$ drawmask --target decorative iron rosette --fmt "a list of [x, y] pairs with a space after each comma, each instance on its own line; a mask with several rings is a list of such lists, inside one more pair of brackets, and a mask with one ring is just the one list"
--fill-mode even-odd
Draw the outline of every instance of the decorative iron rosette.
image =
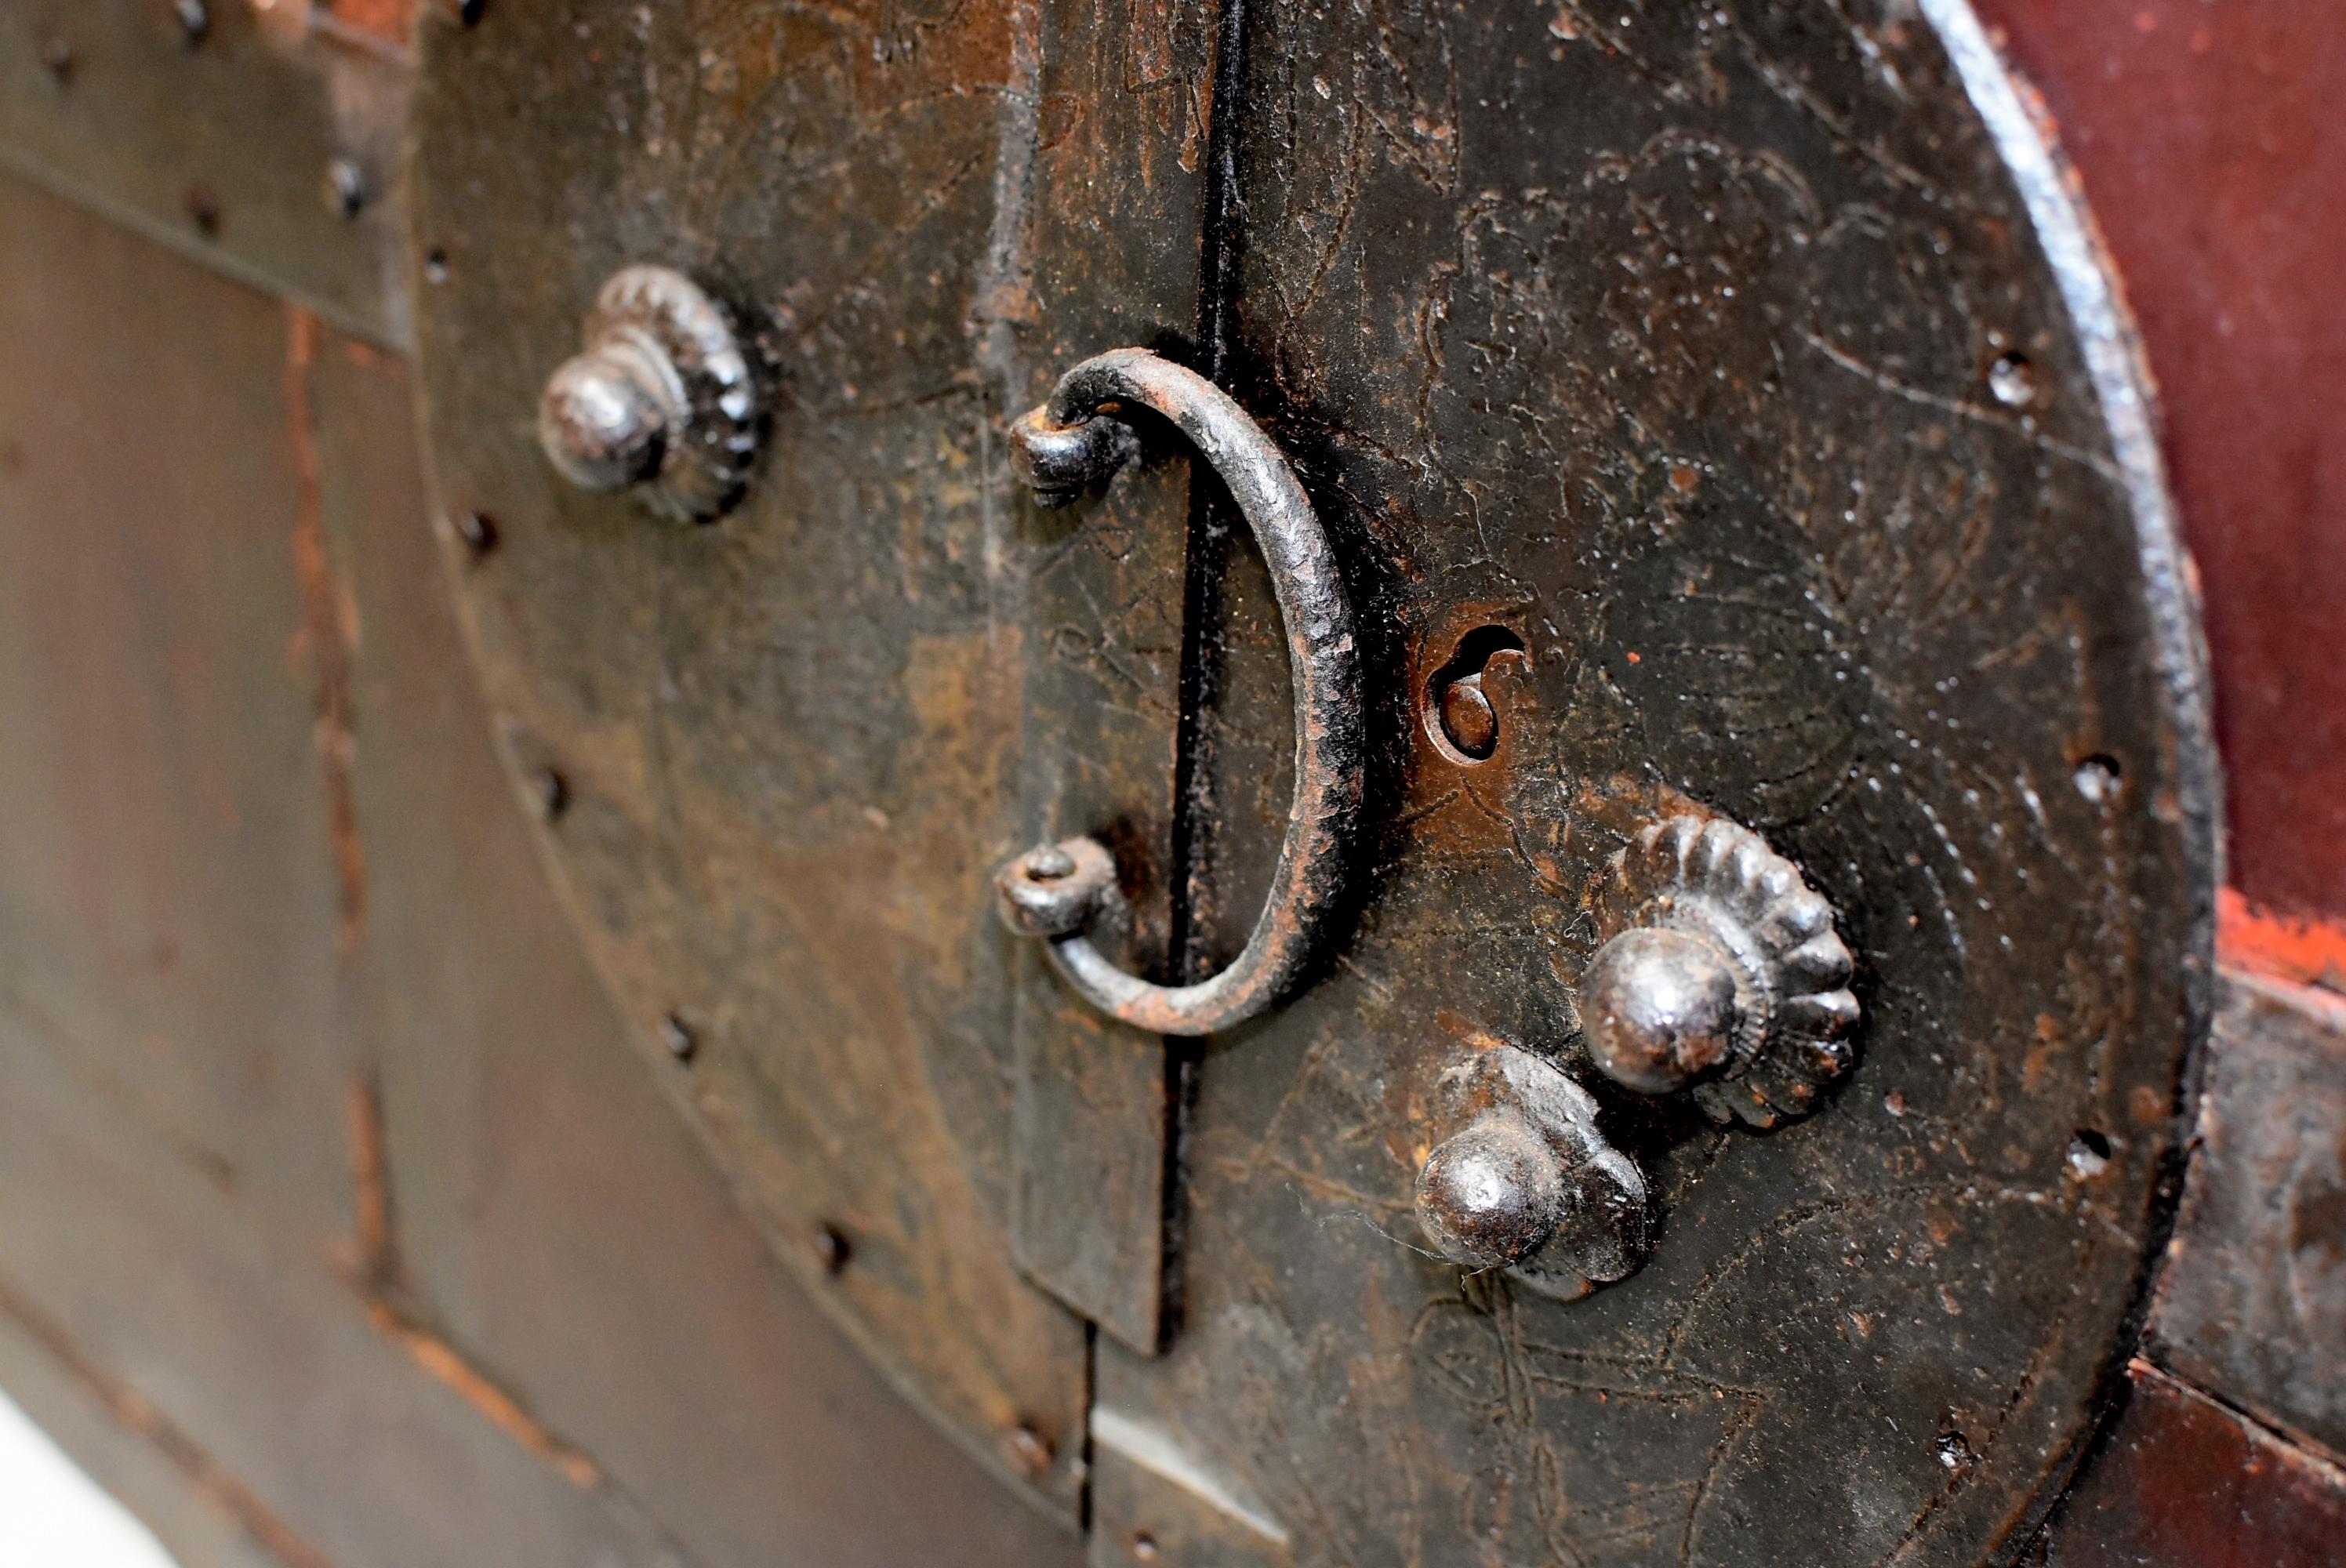
[[1850, 988], [1853, 958], [1836, 929], [1833, 906], [1759, 835], [1731, 820], [1681, 814], [1646, 828], [1616, 856], [1593, 903], [1600, 944], [1582, 983], [1584, 1035], [1594, 1064], [1624, 1085], [1649, 1095], [1687, 1089], [1713, 1119], [1768, 1128], [1812, 1110], [1823, 1090], [1851, 1068], [1860, 1007]]

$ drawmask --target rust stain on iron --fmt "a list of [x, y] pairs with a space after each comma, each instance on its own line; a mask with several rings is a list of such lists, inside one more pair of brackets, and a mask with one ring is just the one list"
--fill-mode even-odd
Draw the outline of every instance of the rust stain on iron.
[[196, 1492], [287, 1568], [332, 1568], [329, 1558], [291, 1529], [190, 1435], [138, 1392], [98, 1363], [61, 1324], [5, 1286], [0, 1286], [0, 1313], [36, 1342], [122, 1427], [148, 1443], [188, 1481]]
[[291, 546], [305, 616], [293, 643], [297, 664], [306, 664], [314, 676], [312, 738], [322, 766], [332, 854], [338, 886], [338, 946], [345, 958], [354, 952], [363, 933], [367, 898], [364, 852], [358, 829], [352, 775], [356, 734], [352, 668], [359, 635], [354, 600], [333, 569], [325, 536], [323, 474], [312, 411], [311, 376], [316, 359], [320, 324], [315, 315], [299, 307], [289, 307], [284, 392], [297, 488], [297, 507]]

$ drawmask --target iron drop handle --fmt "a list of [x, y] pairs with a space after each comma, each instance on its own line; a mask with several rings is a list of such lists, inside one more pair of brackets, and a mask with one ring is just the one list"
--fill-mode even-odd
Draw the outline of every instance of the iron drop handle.
[[1262, 430], [1231, 398], [1203, 377], [1144, 350], [1122, 348], [1080, 362], [1063, 376], [1044, 405], [1017, 419], [1011, 431], [1013, 466], [1044, 505], [1065, 505], [1111, 477], [1139, 451], [1127, 415], [1143, 407], [1168, 420], [1227, 484], [1269, 565], [1290, 651], [1296, 740], [1296, 783], [1290, 818], [1264, 908], [1241, 953], [1225, 969], [1203, 982], [1177, 987], [1156, 984], [1116, 967], [1088, 936], [1119, 898], [1113, 858], [1096, 839], [1080, 836], [1029, 851], [1002, 868], [995, 880], [1005, 920], [1018, 932], [1046, 940], [1054, 966], [1087, 1001], [1125, 1023], [1162, 1034], [1199, 1036], [1265, 1012], [1288, 991], [1311, 956], [1315, 938], [1341, 893], [1362, 793], [1363, 734], [1353, 616], [1328, 541], [1291, 468]]

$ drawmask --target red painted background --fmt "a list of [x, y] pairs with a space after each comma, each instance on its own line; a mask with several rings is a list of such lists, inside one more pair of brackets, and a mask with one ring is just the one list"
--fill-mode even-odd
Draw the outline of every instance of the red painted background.
[[2226, 957], [2270, 968], [2310, 943], [2334, 971], [2346, 945], [2320, 923], [2346, 921], [2346, 7], [2337, 0], [1979, 0], [2014, 64], [2045, 97], [2120, 270], [2160, 390], [2167, 457], [2203, 584], [2229, 796], [2229, 846]]

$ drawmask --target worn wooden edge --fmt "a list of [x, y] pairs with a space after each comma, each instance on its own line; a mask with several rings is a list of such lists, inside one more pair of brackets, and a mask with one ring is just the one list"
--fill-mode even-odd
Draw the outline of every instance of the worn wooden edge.
[[2346, 1537], [2346, 1472], [2205, 1391], [2138, 1359], [2129, 1364], [2122, 1401], [2095, 1463], [2018, 1560], [2028, 1568], [2328, 1568]]
[[0, 1284], [0, 1386], [69, 1459], [153, 1532], [182, 1568], [285, 1568], [285, 1560], [260, 1539], [268, 1528], [247, 1493], [223, 1487], [209, 1454], [123, 1382], [58, 1341], [55, 1329], [13, 1289]]
[[[412, 291], [404, 261], [403, 138], [415, 61], [382, 30], [301, 5], [275, 16], [247, 5], [214, 5], [201, 42], [190, 44], [169, 5], [128, 0], [29, 0], [0, 10], [0, 167], [238, 282], [301, 305], [339, 330], [375, 346], [407, 352], [413, 342]], [[341, 160], [359, 172], [363, 195], [349, 216], [333, 210], [329, 171]]]
[[2245, 975], [2313, 990], [2335, 1002], [2346, 1002], [2346, 923], [2315, 917], [2301, 918], [2259, 905], [2238, 889], [2229, 886], [2219, 891], [2218, 943], [2220, 962]]
[[2193, 1135], [2190, 1175], [2160, 1277], [2142, 1352], [2162, 1369], [2252, 1415], [2309, 1451], [2346, 1464], [2346, 1368], [2337, 1358], [2346, 1335], [2346, 997], [2228, 969], [2223, 973], [2208, 1076]]

